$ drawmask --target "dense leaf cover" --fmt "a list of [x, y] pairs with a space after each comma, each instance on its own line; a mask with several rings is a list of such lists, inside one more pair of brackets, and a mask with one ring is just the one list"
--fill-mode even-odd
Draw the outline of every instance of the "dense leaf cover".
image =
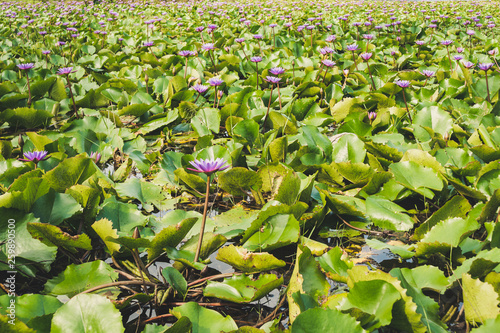
[[[0, 332], [293, 332], [500, 332], [500, 229], [497, 225], [500, 202], [500, 87], [498, 1], [465, 1], [428, 2], [348, 1], [297, 2], [256, 0], [249, 2], [35, 2], [4, 2], [0, 4], [0, 270]], [[197, 247], [207, 188], [208, 216], [199, 253]], [[10, 290], [15, 285], [16, 325], [9, 324]], [[15, 284], [5, 282], [9, 271], [17, 271]]]

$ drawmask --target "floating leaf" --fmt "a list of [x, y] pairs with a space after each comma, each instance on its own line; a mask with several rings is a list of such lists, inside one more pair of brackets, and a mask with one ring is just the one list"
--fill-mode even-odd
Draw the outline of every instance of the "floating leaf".
[[120, 250], [120, 245], [110, 241], [109, 238], [118, 238], [118, 235], [116, 229], [114, 229], [111, 221], [107, 219], [103, 218], [92, 224], [93, 231], [94, 230], [104, 242], [109, 251], [112, 255]]
[[351, 262], [342, 258], [344, 255], [342, 249], [339, 247], [335, 247], [326, 253], [325, 253], [318, 258], [318, 261], [321, 267], [329, 278], [335, 281], [346, 282], [348, 276], [347, 271], [355, 265]]
[[246, 196], [251, 189], [259, 190], [262, 185], [262, 181], [260, 176], [254, 171], [248, 170], [244, 168], [239, 167], [235, 167], [230, 170], [219, 175], [219, 185], [222, 189], [235, 196]]
[[216, 259], [226, 263], [239, 270], [245, 273], [253, 273], [267, 271], [279, 268], [285, 266], [285, 262], [266, 252], [258, 253], [249, 252], [248, 250], [242, 247], [237, 247], [231, 244], [231, 245], [222, 248], [218, 251]]
[[120, 313], [108, 299], [102, 296], [87, 294], [82, 294], [76, 296], [57, 310], [53, 317], [52, 322], [51, 332], [56, 333], [64, 333], [69, 331], [74, 332], [93, 332], [122, 333], [125, 331], [122, 323], [122, 319]]
[[192, 324], [192, 333], [219, 333], [222, 331], [230, 331], [238, 329], [237, 325], [230, 316], [225, 317], [213, 310], [207, 309], [198, 305], [196, 302], [189, 302], [181, 306], [173, 308], [170, 313], [174, 314], [179, 319], [184, 316], [190, 320]]
[[[67, 266], [65, 270], [56, 277], [47, 281], [44, 288], [45, 293], [53, 295], [65, 295], [71, 297], [91, 288], [116, 281], [118, 277], [118, 273], [113, 270], [108, 264], [100, 260], [99, 260], [77, 265], [73, 264]], [[105, 289], [101, 289], [99, 293], [107, 293]], [[109, 287], [107, 290], [109, 293]]]
[[465, 317], [468, 322], [475, 325], [480, 323], [484, 323], [488, 319], [493, 319], [500, 315], [500, 311], [498, 307], [499, 303], [498, 299], [499, 295], [495, 291], [492, 285], [488, 283], [480, 281], [479, 279], [474, 279], [468, 274], [463, 274], [462, 279], [463, 297], [464, 303]]
[[198, 220], [197, 218], [187, 218], [175, 225], [168, 226], [162, 229], [153, 239], [148, 250], [148, 259], [153, 259], [157, 257], [168, 247], [174, 247], [178, 245], [184, 238]]
[[263, 297], [283, 284], [283, 277], [278, 278], [275, 274], [262, 274], [255, 280], [248, 276], [244, 275], [236, 275], [231, 278], [226, 279], [222, 282], [209, 282], [205, 288], [203, 293], [205, 297], [214, 297], [238, 303], [249, 303]]
[[355, 320], [354, 318], [335, 309], [331, 309], [313, 308], [306, 311], [297, 316], [291, 327], [291, 333], [305, 333], [318, 332], [341, 333], [349, 332], [352, 333], [362, 333], [366, 331], [361, 328], [360, 323]]
[[417, 163], [410, 161], [391, 164], [389, 168], [395, 176], [395, 180], [406, 187], [422, 195], [431, 199], [434, 197], [434, 193], [429, 189], [440, 191], [443, 187], [443, 182], [433, 169], [418, 165]]
[[50, 246], [53, 245], [63, 248], [71, 252], [75, 253], [77, 252], [76, 248], [88, 250], [92, 249], [90, 238], [86, 234], [77, 235], [73, 236], [67, 233], [62, 231], [59, 227], [44, 223], [34, 222], [32, 223], [28, 223], [27, 228], [33, 238], [40, 240], [43, 243]]
[[366, 199], [366, 214], [373, 222], [378, 227], [391, 230], [402, 231], [409, 231], [413, 226], [413, 220], [407, 215], [400, 212], [406, 212], [407, 211], [395, 203], [382, 198], [378, 198], [374, 196], [371, 196]]
[[299, 223], [293, 215], [285, 214], [278, 214], [268, 219], [262, 230], [257, 232], [250, 237], [242, 246], [252, 251], [259, 250], [268, 251], [288, 245], [298, 241], [299, 233]]

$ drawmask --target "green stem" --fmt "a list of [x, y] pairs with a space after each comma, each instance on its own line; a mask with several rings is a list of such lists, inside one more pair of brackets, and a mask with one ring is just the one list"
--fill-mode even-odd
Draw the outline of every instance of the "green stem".
[[27, 103], [29, 108], [31, 106], [31, 102], [32, 96], [31, 98], [30, 84], [28, 72], [26, 72], [27, 79], [28, 95], [28, 101]]
[[487, 101], [491, 103], [490, 97], [489, 86], [488, 82], [487, 71], [485, 71], [486, 86], [487, 92]]
[[259, 90], [259, 77], [258, 66], [258, 62], [256, 62], [256, 90]]
[[408, 106], [405, 95], [405, 90], [403, 87], [403, 97], [405, 104], [407, 112], [407, 114], [411, 123], [412, 123], [412, 118], [409, 111]]
[[373, 77], [371, 73], [371, 72], [368, 61], [367, 62], [367, 66], [369, 73], [372, 83], [372, 87], [375, 92], [376, 89]]
[[194, 263], [198, 262], [202, 245], [203, 238], [206, 220], [207, 214], [209, 197], [210, 189], [210, 182], [211, 176], [207, 174], [207, 183], [205, 200], [203, 216], [202, 223], [200, 230], [200, 233], [196, 252], [194, 260]]

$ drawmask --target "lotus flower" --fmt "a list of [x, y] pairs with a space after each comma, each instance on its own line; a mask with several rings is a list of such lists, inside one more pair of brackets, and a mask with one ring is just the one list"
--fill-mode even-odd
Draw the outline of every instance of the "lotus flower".
[[32, 162], [36, 165], [41, 161], [45, 160], [49, 157], [47, 157], [48, 152], [46, 151], [31, 151], [33, 152], [28, 152], [24, 153], [24, 158], [18, 159], [21, 161], [28, 162]]
[[190, 161], [190, 164], [196, 169], [190, 168], [186, 168], [189, 170], [200, 173], [204, 173], [208, 175], [210, 175], [214, 173], [215, 172], [224, 170], [230, 167], [228, 166], [230, 165], [224, 165], [228, 162], [222, 158], [219, 158], [215, 159], [205, 159], [207, 160], [199, 159], [200, 160], [195, 159], [194, 161]]

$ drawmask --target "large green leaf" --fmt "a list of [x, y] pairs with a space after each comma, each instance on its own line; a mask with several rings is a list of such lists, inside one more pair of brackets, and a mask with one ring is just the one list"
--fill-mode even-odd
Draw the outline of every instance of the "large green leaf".
[[325, 253], [318, 258], [318, 261], [321, 267], [325, 272], [328, 277], [333, 280], [343, 282], [347, 282], [347, 271], [352, 268], [354, 264], [343, 257], [343, 250], [339, 247], [334, 247], [334, 248]]
[[369, 315], [374, 316], [365, 320], [363, 326], [368, 329], [372, 330], [382, 326], [388, 325], [392, 320], [392, 310], [394, 303], [401, 298], [400, 292], [388, 282], [381, 280], [373, 280], [369, 281], [361, 281], [356, 283], [349, 291], [346, 302], [342, 303], [341, 310], [347, 310], [352, 308], [356, 308]]
[[326, 277], [321, 270], [319, 264], [312, 255], [310, 249], [304, 246], [299, 246], [302, 252], [300, 255], [297, 262], [299, 270], [298, 271], [302, 278], [302, 289], [308, 294], [319, 300], [319, 298], [326, 297], [330, 288], [330, 285], [327, 280]]
[[441, 179], [433, 169], [425, 167], [411, 161], [401, 162], [391, 164], [389, 168], [394, 175], [397, 182], [410, 189], [428, 198], [432, 199], [435, 195], [430, 189], [440, 191], [443, 187], [443, 183]]
[[[401, 282], [401, 286], [406, 289], [407, 295], [412, 297], [417, 306], [417, 312], [422, 314], [422, 320], [427, 327], [429, 332], [434, 332], [447, 333], [447, 326], [441, 321], [439, 314], [439, 304], [429, 297], [425, 295], [419, 285], [417, 284], [413, 275], [414, 271], [406, 268], [401, 269], [395, 268], [389, 273], [393, 276], [398, 278]], [[431, 274], [426, 278], [429, 279], [436, 276]], [[438, 278], [444, 278], [444, 275], [439, 275]], [[435, 281], [430, 281], [429, 284], [435, 284]]]
[[427, 232], [424, 236], [421, 241], [424, 242], [431, 243], [435, 241], [440, 241], [438, 242], [449, 244], [454, 247], [458, 246], [462, 240], [475, 230], [476, 230], [481, 226], [473, 219], [454, 218], [450, 218], [437, 223], [429, 232]]
[[299, 223], [293, 215], [285, 214], [278, 214], [268, 219], [265, 224], [263, 229], [253, 234], [242, 246], [251, 251], [260, 250], [268, 251], [288, 245], [297, 242], [300, 232], [299, 227]]
[[335, 309], [330, 309], [314, 308], [305, 311], [299, 315], [297, 317], [293, 323], [291, 329], [291, 333], [343, 333], [347, 332], [354, 333], [361, 333], [366, 332], [354, 318]]
[[27, 224], [27, 229], [33, 238], [40, 240], [43, 243], [50, 246], [52, 245], [63, 248], [71, 252], [76, 253], [78, 248], [88, 250], [92, 249], [90, 238], [84, 234], [73, 236], [63, 231], [58, 227], [50, 224], [35, 222]]
[[56, 167], [44, 175], [44, 179], [49, 183], [52, 188], [58, 192], [62, 192], [74, 185], [81, 184], [96, 172], [97, 168], [91, 159], [82, 155], [72, 157], [64, 160]]
[[465, 217], [472, 207], [469, 203], [464, 197], [460, 196], [455, 196], [449, 200], [443, 205], [430, 217], [424, 222], [416, 228], [413, 237], [414, 240], [418, 240], [422, 239], [427, 232], [434, 226], [439, 222], [445, 220], [449, 218], [458, 217]]
[[414, 133], [417, 138], [422, 141], [428, 141], [430, 138], [429, 134], [426, 128], [431, 128], [434, 132], [439, 133], [443, 136], [447, 133], [451, 133], [452, 129], [453, 121], [449, 113], [445, 111], [438, 106], [429, 106], [423, 108], [417, 112], [413, 121]]
[[10, 109], [5, 111], [0, 114], [0, 119], [8, 122], [12, 128], [17, 128], [19, 127], [27, 129], [32, 129], [41, 126], [47, 126], [50, 120], [53, 116], [50, 112], [43, 110], [38, 110], [30, 108], [24, 107], [22, 108]]
[[116, 184], [115, 189], [118, 195], [122, 197], [129, 198], [133, 198], [139, 200], [143, 206], [146, 211], [150, 211], [154, 208], [149, 204], [153, 203], [156, 207], [161, 207], [161, 201], [165, 199], [165, 197], [162, 191], [161, 187], [137, 178], [128, 178], [124, 183]]
[[183, 220], [177, 224], [168, 226], [164, 228], [154, 237], [148, 250], [148, 257], [150, 260], [155, 258], [161, 254], [168, 247], [174, 247], [178, 245], [184, 238], [198, 220], [195, 216], [192, 218], [187, 218]]
[[[51, 315], [63, 304], [56, 297], [47, 295], [33, 294], [27, 294], [16, 297], [15, 308], [16, 321], [21, 321], [25, 323], [30, 327], [38, 330], [43, 331], [41, 327], [32, 325], [36, 323], [36, 320], [40, 320], [43, 315], [48, 321], [48, 325], [49, 329], [45, 332], [50, 332], [50, 323]], [[0, 315], [7, 315], [8, 311], [7, 309], [10, 305], [11, 296], [3, 295], [0, 298]]]
[[414, 222], [408, 215], [401, 213], [407, 211], [403, 208], [391, 201], [373, 196], [371, 196], [366, 199], [366, 214], [373, 222], [377, 226], [381, 228], [398, 231], [409, 231], [413, 226]]
[[248, 195], [248, 191], [253, 190], [251, 189], [258, 191], [262, 185], [262, 181], [260, 175], [253, 171], [245, 169], [246, 168], [237, 167], [230, 170], [219, 175], [219, 185], [222, 189], [235, 196], [244, 196]]
[[44, 223], [49, 223], [54, 225], [58, 225], [66, 219], [81, 211], [82, 208], [78, 202], [69, 194], [59, 193], [52, 190], [43, 196], [37, 199], [33, 205], [32, 210], [34, 215], [39, 218]]
[[122, 323], [122, 319], [120, 313], [110, 301], [103, 296], [87, 294], [82, 294], [76, 296], [57, 310], [52, 319], [52, 324], [51, 333], [82, 332], [95, 332], [122, 333], [125, 331]]
[[[118, 277], [118, 273], [114, 271], [112, 267], [100, 260], [94, 261], [78, 265], [72, 264], [66, 267], [66, 269], [57, 276], [47, 281], [44, 288], [44, 292], [51, 295], [67, 295], [68, 297], [72, 297], [88, 289], [108, 283], [115, 282]], [[100, 293], [106, 294], [115, 289], [113, 288], [106, 288], [98, 291]]]
[[248, 250], [242, 247], [237, 247], [231, 244], [231, 245], [222, 248], [218, 251], [216, 259], [226, 263], [239, 270], [245, 273], [253, 273], [272, 270], [285, 266], [285, 262], [266, 252], [258, 253], [249, 252]]
[[474, 279], [468, 274], [462, 274], [462, 280], [463, 296], [465, 313], [465, 317], [468, 322], [474, 324], [484, 323], [488, 319], [493, 319], [500, 315], [500, 309], [498, 308], [499, 302], [499, 296], [494, 289], [489, 283], [483, 282], [478, 279]]
[[99, 213], [96, 217], [96, 220], [99, 220], [103, 218], [107, 219], [113, 222], [113, 228], [120, 232], [127, 233], [134, 229], [135, 227], [142, 226], [146, 223], [147, 217], [142, 214], [138, 210], [136, 205], [132, 204], [128, 204], [117, 201], [115, 196], [111, 196], [111, 197], [105, 200], [102, 205]]
[[225, 317], [218, 313], [217, 311], [204, 308], [194, 302], [189, 302], [181, 306], [173, 308], [170, 313], [174, 314], [179, 319], [184, 316], [190, 320], [192, 324], [192, 333], [215, 333], [226, 332], [238, 329], [237, 325], [230, 316]]
[[205, 297], [214, 297], [238, 303], [249, 303], [263, 297], [283, 284], [283, 277], [278, 278], [275, 274], [261, 274], [255, 280], [248, 276], [244, 275], [236, 275], [231, 278], [226, 279], [222, 282], [209, 282], [205, 288], [203, 293]]
[[[47, 245], [38, 240], [33, 238], [27, 229], [28, 222], [37, 222], [39, 220], [31, 214], [25, 214], [15, 210], [3, 208], [0, 208], [0, 216], [7, 216], [11, 219], [15, 220], [15, 227], [16, 243], [14, 255], [16, 256], [16, 261], [22, 262], [21, 258], [31, 261], [43, 267], [48, 271], [50, 270], [50, 264], [56, 259], [57, 247], [51, 245]], [[8, 223], [2, 223], [0, 226], [0, 240], [8, 240]], [[2, 244], [1, 247], [3, 253], [7, 253], [6, 244]]]

